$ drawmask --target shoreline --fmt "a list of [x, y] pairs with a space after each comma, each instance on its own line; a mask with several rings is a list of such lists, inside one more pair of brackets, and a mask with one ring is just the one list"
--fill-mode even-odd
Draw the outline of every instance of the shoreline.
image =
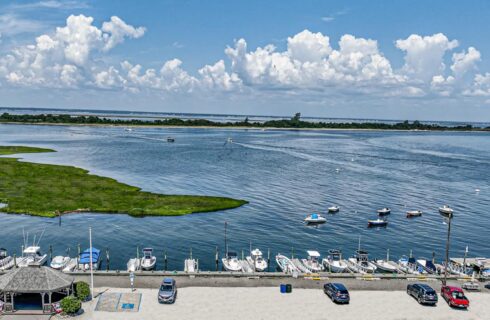
[[414, 129], [379, 129], [371, 128], [367, 129], [361, 128], [289, 128], [267, 127], [254, 127], [232, 126], [192, 126], [184, 125], [180, 126], [164, 125], [154, 124], [156, 125], [144, 124], [125, 124], [75, 123], [57, 123], [41, 122], [37, 123], [31, 122], [0, 122], [0, 124], [13, 125], [25, 125], [56, 126], [67, 127], [71, 126], [76, 127], [105, 127], [128, 128], [157, 128], [176, 129], [180, 128], [185, 129], [205, 129], [228, 130], [237, 130], [272, 131], [340, 131], [347, 132], [345, 131], [374, 132], [454, 132], [469, 133], [473, 132], [484, 133], [490, 133], [490, 130], [482, 128], [481, 129], [463, 130], [450, 129], [440, 130]]

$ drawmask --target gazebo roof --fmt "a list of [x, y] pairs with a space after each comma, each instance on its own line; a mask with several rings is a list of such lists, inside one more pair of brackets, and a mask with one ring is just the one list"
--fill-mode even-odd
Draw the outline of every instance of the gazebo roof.
[[0, 291], [16, 293], [32, 293], [53, 292], [62, 290], [71, 286], [74, 280], [74, 278], [56, 270], [46, 267], [31, 266], [29, 267], [23, 267], [14, 269], [0, 277]]

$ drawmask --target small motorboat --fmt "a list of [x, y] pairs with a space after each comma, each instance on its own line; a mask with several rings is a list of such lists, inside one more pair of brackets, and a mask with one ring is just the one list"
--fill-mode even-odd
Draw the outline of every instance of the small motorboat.
[[69, 262], [70, 262], [71, 258], [66, 256], [55, 256], [52, 260], [50, 264], [50, 267], [57, 270], [61, 270], [65, 268]]
[[404, 255], [398, 261], [398, 265], [402, 271], [408, 274], [419, 274], [422, 272], [418, 269], [420, 269], [417, 265], [415, 258], [412, 257], [408, 258], [408, 257]]
[[334, 213], [339, 212], [340, 208], [339, 207], [335, 205], [336, 206], [332, 206], [328, 208], [328, 212], [330, 213]]
[[299, 273], [299, 271], [292, 261], [292, 260], [285, 256], [280, 254], [279, 254], [275, 256], [277, 266], [285, 273], [290, 274], [295, 272]]
[[321, 262], [320, 261], [320, 253], [317, 251], [311, 250], [307, 250], [308, 258], [306, 259], [301, 259], [302, 264], [304, 265], [309, 272], [313, 272], [314, 273], [323, 271], [323, 266]]
[[391, 209], [386, 207], [378, 210], [377, 209], [377, 213], [381, 216], [387, 215], [391, 213]]
[[347, 264], [349, 269], [353, 272], [358, 273], [373, 273], [375, 272], [377, 268], [373, 263], [369, 261], [368, 252], [364, 250], [356, 250], [356, 254], [352, 257], [347, 260]]
[[172, 137], [167, 137], [167, 142], [171, 143], [175, 142], [175, 139]]
[[17, 264], [20, 267], [37, 266], [41, 266], [45, 264], [47, 260], [47, 254], [42, 254], [41, 252], [41, 248], [38, 246], [30, 246], [26, 248], [25, 248], [23, 252], [24, 256], [20, 258]]
[[418, 210], [410, 210], [406, 212], [406, 217], [408, 218], [421, 216], [422, 215], [422, 211]]
[[261, 251], [257, 248], [257, 249], [252, 250], [250, 256], [246, 256], [246, 261], [253, 267], [254, 271], [262, 272], [266, 270], [268, 266], [267, 262], [264, 258], [263, 260], [263, 255]]
[[222, 258], [223, 268], [227, 271], [238, 272], [242, 271], [242, 266], [239, 260], [236, 252], [230, 252], [227, 252], [226, 257]]
[[371, 262], [377, 267], [378, 270], [389, 273], [396, 273], [398, 270], [399, 269], [395, 266], [389, 263], [389, 261], [382, 259], [376, 259]]
[[323, 259], [322, 262], [325, 267], [325, 270], [328, 271], [335, 273], [342, 273], [346, 271], [348, 267], [346, 263], [342, 259], [342, 255], [340, 250], [329, 250], [329, 255], [328, 257]]
[[198, 272], [198, 264], [196, 260], [197, 259], [188, 258], [190, 259], [186, 259], [184, 265], [184, 271], [188, 273]]
[[430, 260], [422, 258], [423, 259], [417, 259], [416, 262], [418, 266], [419, 266], [425, 271], [430, 274], [432, 274], [436, 273], [437, 269], [433, 262]]
[[77, 266], [77, 258], [71, 258], [70, 260], [62, 270], [64, 272], [70, 272], [74, 271]]
[[319, 214], [314, 213], [306, 217], [304, 220], [307, 224], [322, 224], [326, 222], [327, 221], [325, 217], [324, 217]]
[[7, 250], [3, 248], [0, 248], [0, 270], [7, 270], [13, 267], [14, 266], [14, 262], [12, 257], [7, 255]]
[[388, 222], [386, 219], [383, 219], [379, 218], [375, 220], [368, 220], [368, 227], [383, 227], [387, 226]]
[[131, 258], [127, 263], [127, 270], [128, 272], [132, 272], [139, 271], [141, 268], [141, 260], [137, 258]]
[[453, 213], [453, 209], [448, 206], [449, 205], [445, 205], [441, 207], [439, 207], [439, 212], [444, 215], [452, 215]]
[[[87, 249], [83, 251], [80, 255], [78, 263], [79, 263], [78, 269], [80, 270], [84, 270], [85, 271], [90, 270], [90, 266], [92, 263], [92, 269], [94, 270], [98, 270], [100, 266], [101, 261], [100, 256], [100, 250], [96, 248], [92, 247], [92, 254], [90, 254], [90, 248]], [[90, 259], [90, 255], [92, 255], [92, 259]]]
[[144, 248], [143, 251], [143, 256], [141, 259], [140, 266], [141, 264], [141, 269], [146, 270], [153, 270], [156, 264], [156, 256], [153, 255], [153, 249], [151, 248]]
[[230, 136], [227, 140], [227, 143], [233, 143], [233, 140]]

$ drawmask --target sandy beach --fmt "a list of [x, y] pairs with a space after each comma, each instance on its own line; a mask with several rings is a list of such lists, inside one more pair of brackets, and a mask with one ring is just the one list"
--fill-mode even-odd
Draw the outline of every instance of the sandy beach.
[[[179, 289], [176, 303], [172, 305], [160, 305], [157, 301], [157, 289], [138, 289], [134, 292], [142, 294], [140, 309], [138, 312], [112, 312], [94, 311], [98, 299], [83, 305], [85, 312], [79, 319], [103, 320], [132, 319], [235, 319], [279, 319], [283, 320], [292, 319], [354, 319], [360, 317], [365, 320], [399, 319], [407, 320], [424, 319], [465, 320], [490, 319], [490, 293], [468, 293], [471, 305], [467, 311], [452, 309], [441, 299], [436, 307], [420, 305], [403, 291], [351, 291], [351, 303], [347, 305], [339, 305], [332, 303], [322, 291], [317, 289], [293, 289], [292, 294], [281, 294], [278, 288], [224, 288], [191, 287]], [[130, 292], [130, 289], [97, 288], [98, 292]]]

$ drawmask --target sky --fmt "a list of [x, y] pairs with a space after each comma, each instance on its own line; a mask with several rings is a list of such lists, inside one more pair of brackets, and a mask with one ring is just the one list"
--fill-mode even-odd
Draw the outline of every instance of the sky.
[[455, 1], [360, 1], [237, 1], [164, 0], [160, 1], [105, 1], [77, 0], [11, 1], [1, 0], [0, 5], [0, 107], [30, 107], [240, 114], [275, 115], [290, 115], [299, 112], [307, 116], [424, 120], [490, 121], [490, 2], [481, 0]]

